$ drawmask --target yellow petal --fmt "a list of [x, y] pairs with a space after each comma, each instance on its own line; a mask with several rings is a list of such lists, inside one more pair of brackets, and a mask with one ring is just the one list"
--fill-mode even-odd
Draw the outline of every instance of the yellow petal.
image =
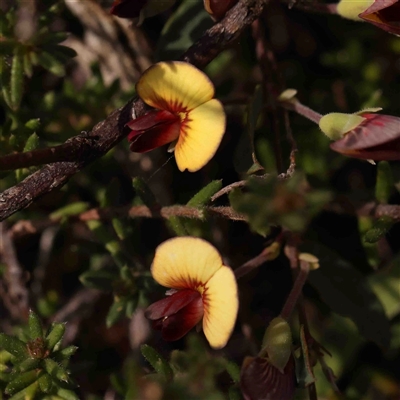
[[202, 293], [203, 287], [208, 281], [222, 266], [222, 260], [217, 250], [210, 244], [202, 239], [191, 237], [178, 237], [166, 241], [157, 247], [154, 260], [151, 268], [152, 276], [160, 285], [171, 288], [178, 289], [188, 288], [197, 289]]
[[183, 121], [178, 141], [175, 150], [175, 156], [178, 167], [181, 171], [187, 169], [192, 173], [202, 168], [216, 153], [225, 131], [226, 119], [222, 104], [217, 99], [213, 99], [198, 107], [188, 113], [186, 120]]
[[136, 86], [137, 93], [142, 100], [149, 105], [156, 108], [170, 111], [175, 113], [189, 111], [213, 98], [214, 94], [214, 86], [208, 77], [201, 71], [192, 65], [185, 62], [175, 61], [169, 62], [161, 62], [154, 65], [144, 72]]
[[238, 310], [238, 297], [236, 280], [233, 271], [228, 267], [224, 266], [217, 271], [207, 284], [203, 297], [204, 310], [203, 325], [203, 329], [206, 337], [210, 344], [214, 348], [221, 348], [225, 346], [231, 334], [235, 324]]

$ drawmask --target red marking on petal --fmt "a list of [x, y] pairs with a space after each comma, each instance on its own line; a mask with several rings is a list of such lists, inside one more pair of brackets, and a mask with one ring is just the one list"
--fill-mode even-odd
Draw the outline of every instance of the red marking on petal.
[[173, 124], [160, 126], [144, 132], [145, 133], [132, 131], [130, 135], [130, 139], [132, 142], [130, 146], [130, 150], [134, 152], [142, 153], [147, 152], [176, 140], [179, 136], [180, 128], [180, 123], [175, 123]]
[[172, 315], [163, 320], [162, 335], [163, 339], [167, 341], [172, 341], [177, 340], [181, 338], [200, 322], [202, 318], [204, 313], [202, 299], [199, 293], [199, 296], [190, 302], [190, 303], [175, 314]]
[[194, 290], [190, 289], [185, 289], [177, 291], [171, 295], [151, 305], [146, 309], [145, 314], [146, 318], [153, 320], [157, 320], [176, 313], [180, 310], [186, 306], [191, 302], [201, 297], [200, 293]]
[[141, 153], [146, 152], [158, 147], [162, 146], [175, 140], [179, 137], [180, 127], [180, 117], [165, 110], [152, 110], [143, 116], [131, 121], [125, 125], [132, 129], [128, 136], [128, 141], [132, 142], [130, 146], [131, 151]]
[[115, 0], [110, 9], [110, 13], [117, 16], [121, 18], [138, 18], [142, 9], [146, 4], [148, 0]]
[[126, 125], [127, 126], [134, 131], [144, 131], [152, 128], [159, 125], [172, 123], [181, 120], [178, 116], [168, 111], [162, 110], [151, 110], [144, 115], [128, 122]]
[[372, 147], [395, 141], [400, 138], [400, 118], [387, 115], [365, 113], [361, 116], [367, 119], [359, 125], [359, 126], [348, 133], [341, 139], [332, 143], [331, 148], [336, 151], [347, 154], [351, 152], [362, 150], [366, 150]]

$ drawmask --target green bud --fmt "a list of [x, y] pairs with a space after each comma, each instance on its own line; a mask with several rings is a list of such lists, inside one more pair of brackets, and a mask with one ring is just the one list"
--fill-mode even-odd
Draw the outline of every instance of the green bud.
[[49, 350], [53, 350], [56, 345], [61, 341], [65, 332], [65, 323], [54, 323], [51, 328], [50, 332], [46, 338], [47, 347]]
[[29, 316], [28, 324], [29, 328], [29, 335], [31, 340], [34, 340], [40, 337], [43, 337], [43, 329], [41, 321], [38, 315], [31, 310], [30, 309]]
[[362, 21], [362, 19], [358, 17], [361, 13], [368, 9], [374, 2], [376, 0], [341, 0], [337, 6], [337, 13], [345, 18], [354, 20], [358, 21]]
[[42, 392], [45, 393], [50, 393], [51, 390], [53, 385], [53, 381], [49, 374], [45, 373], [43, 373], [38, 380], [39, 386]]
[[320, 118], [319, 126], [323, 133], [327, 136], [332, 140], [338, 140], [342, 138], [345, 134], [354, 129], [358, 126], [366, 119], [361, 116], [355, 114], [335, 113], [330, 113]]
[[262, 349], [259, 355], [261, 357], [267, 356], [270, 363], [282, 373], [284, 373], [284, 369], [288, 361], [291, 354], [292, 338], [290, 327], [287, 321], [280, 317], [277, 317], [272, 320], [269, 325], [264, 336], [263, 341]]

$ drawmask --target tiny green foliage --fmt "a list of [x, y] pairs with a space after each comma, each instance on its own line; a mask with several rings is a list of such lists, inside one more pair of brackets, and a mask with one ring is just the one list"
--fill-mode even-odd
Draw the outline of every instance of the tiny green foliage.
[[65, 366], [69, 358], [76, 350], [76, 346], [70, 346], [62, 350], [54, 351], [57, 344], [61, 341], [65, 331], [65, 324], [61, 323], [54, 323], [49, 329], [48, 335], [44, 339], [44, 333], [42, 323], [39, 317], [32, 309], [29, 313], [28, 326], [28, 336], [24, 341], [12, 336], [0, 332], [0, 349], [7, 352], [11, 356], [8, 361], [5, 356], [0, 358], [9, 364], [0, 376], [0, 383], [5, 382], [4, 392], [12, 399], [46, 399], [46, 395], [57, 395], [59, 391], [65, 390], [72, 395], [75, 385], [69, 376], [69, 372]]

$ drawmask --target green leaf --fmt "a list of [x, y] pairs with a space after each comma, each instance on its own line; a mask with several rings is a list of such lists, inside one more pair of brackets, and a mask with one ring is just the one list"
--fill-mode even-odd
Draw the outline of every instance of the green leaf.
[[105, 291], [112, 291], [113, 287], [113, 283], [118, 275], [112, 271], [100, 270], [89, 270], [80, 275], [79, 279], [83, 285], [87, 287]]
[[183, 223], [181, 218], [176, 216], [173, 216], [167, 219], [167, 225], [171, 230], [173, 232], [178, 236], [187, 236], [188, 232], [186, 228]]
[[301, 354], [299, 358], [295, 358], [296, 368], [296, 376], [300, 387], [306, 387], [315, 382], [316, 381], [312, 367], [310, 356], [310, 350], [306, 339], [303, 325], [301, 325], [300, 334], [301, 350]]
[[132, 181], [132, 184], [134, 188], [136, 193], [145, 205], [151, 210], [157, 211], [161, 208], [151, 190], [147, 184], [143, 179], [139, 177], [135, 177]]
[[140, 347], [143, 356], [150, 364], [156, 372], [165, 377], [167, 381], [171, 380], [173, 377], [173, 373], [172, 369], [170, 365], [155, 349], [148, 345], [145, 344]]
[[4, 100], [9, 107], [12, 108], [12, 104], [10, 92], [10, 72], [8, 67], [4, 58], [0, 57], [0, 84], [2, 92], [2, 95]]
[[155, 57], [157, 61], [164, 60], [172, 60], [176, 59], [199, 38], [204, 31], [213, 25], [211, 18], [205, 10], [203, 3], [199, 1], [185, 0], [169, 19], [162, 30], [160, 39], [158, 41]]
[[234, 158], [234, 163], [236, 171], [240, 173], [246, 173], [250, 174], [264, 169], [263, 168], [258, 161], [256, 157], [254, 142], [254, 137], [257, 121], [263, 108], [263, 96], [262, 85], [258, 84], [255, 88], [253, 95], [247, 107], [246, 128], [241, 137], [235, 151]]
[[61, 341], [65, 332], [65, 323], [53, 323], [51, 327], [50, 326], [50, 331], [46, 338], [46, 342], [48, 350], [53, 350], [57, 344]]
[[139, 300], [139, 296], [133, 296], [135, 297], [131, 298], [127, 301], [126, 306], [125, 313], [127, 318], [131, 318], [136, 309], [138, 305]]
[[67, 32], [59, 31], [61, 32], [50, 32], [46, 31], [39, 36], [38, 36], [36, 40], [38, 45], [42, 46], [47, 45], [52, 45], [57, 44], [66, 40], [69, 36]]
[[368, 243], [375, 243], [379, 241], [380, 239], [386, 235], [395, 222], [392, 218], [385, 216], [383, 216], [377, 220], [373, 223], [373, 227], [367, 231], [364, 235], [364, 241]]
[[59, 219], [79, 214], [85, 211], [89, 208], [89, 204], [85, 202], [75, 202], [62, 207], [50, 214], [50, 219], [58, 220]]
[[10, 87], [10, 99], [11, 103], [10, 106], [15, 112], [19, 107], [23, 96], [24, 78], [23, 51], [22, 46], [17, 46], [15, 49], [11, 68]]
[[400, 257], [398, 256], [393, 262], [391, 266], [382, 271], [378, 271], [368, 277], [368, 281], [374, 292], [380, 300], [385, 310], [387, 317], [391, 319], [400, 313]]
[[233, 382], [238, 383], [240, 380], [240, 367], [235, 363], [231, 361], [227, 360], [226, 369], [226, 370], [230, 376], [233, 381]]
[[36, 396], [39, 386], [37, 381], [36, 381], [30, 385], [14, 395], [7, 400], [34, 400]]
[[382, 204], [387, 204], [390, 196], [394, 188], [394, 183], [392, 174], [390, 166], [387, 161], [379, 161], [377, 168], [377, 174], [375, 192], [375, 196], [378, 202]]
[[124, 316], [126, 307], [126, 299], [117, 299], [119, 300], [114, 299], [114, 302], [110, 308], [107, 315], [106, 320], [106, 324], [109, 329], [112, 326], [119, 320]]
[[28, 324], [29, 328], [29, 335], [31, 340], [34, 340], [38, 338], [42, 338], [43, 336], [43, 327], [40, 319], [38, 315], [31, 310], [30, 309], [29, 316]]
[[69, 374], [65, 368], [58, 364], [53, 360], [49, 358], [45, 358], [47, 359], [44, 359], [44, 368], [47, 373], [53, 378], [57, 379], [60, 381], [68, 383], [70, 382]]
[[[1, 33], [1, 29], [0, 31], [1, 42], [0, 51], [0, 55], [3, 56], [8, 56], [13, 54], [14, 49], [17, 45], [17, 41], [13, 38], [5, 38]], [[1, 20], [0, 23], [1, 25]]]
[[213, 195], [219, 191], [222, 187], [222, 180], [214, 180], [204, 187], [189, 200], [187, 204], [189, 206], [196, 207], [200, 207], [206, 205], [210, 200]]
[[38, 382], [40, 390], [44, 393], [50, 393], [51, 390], [53, 386], [53, 381], [49, 374], [45, 373], [44, 373], [39, 377]]
[[33, 118], [35, 119], [31, 119], [25, 123], [25, 127], [31, 130], [35, 131], [39, 128], [40, 124], [41, 123], [40, 118]]
[[41, 66], [49, 71], [55, 75], [61, 77], [65, 75], [65, 68], [62, 62], [59, 61], [56, 57], [49, 53], [44, 51], [37, 53], [38, 62]]
[[29, 78], [32, 77], [33, 71], [32, 59], [31, 55], [29, 51], [25, 51], [23, 57], [23, 68], [25, 75], [29, 77]]
[[52, 358], [56, 361], [61, 362], [67, 360], [73, 355], [74, 355], [78, 348], [79, 347], [75, 346], [72, 345], [65, 348], [52, 353]]
[[349, 263], [327, 248], [316, 243], [303, 245], [302, 250], [310, 253], [316, 256], [319, 260], [320, 268], [310, 273], [308, 279], [311, 284], [319, 293], [323, 301], [335, 312], [343, 316], [348, 317], [356, 324], [361, 334], [368, 339], [373, 341], [384, 348], [388, 348], [390, 343], [391, 336], [390, 331], [390, 325], [383, 307], [378, 298], [371, 288], [363, 274], [357, 270]]
[[20, 371], [21, 372], [25, 372], [29, 371], [38, 367], [41, 361], [41, 359], [39, 358], [28, 358], [24, 360], [19, 364], [16, 364], [15, 366], [16, 370]]
[[24, 373], [19, 373], [13, 380], [8, 383], [5, 389], [5, 393], [11, 395], [12, 395], [18, 392], [27, 387], [37, 380], [37, 374], [38, 374], [36, 370], [32, 370]]
[[79, 397], [72, 391], [67, 389], [61, 388], [59, 390], [58, 388], [57, 394], [61, 399], [68, 400], [79, 400]]
[[24, 147], [23, 151], [26, 152], [34, 150], [38, 148], [39, 146], [39, 138], [37, 134], [35, 133], [33, 133], [33, 134], [29, 136]]
[[4, 349], [5, 350], [14, 356], [18, 359], [26, 357], [28, 357], [28, 352], [26, 344], [17, 338], [12, 336], [7, 335], [3, 333], [0, 333], [0, 349]]

